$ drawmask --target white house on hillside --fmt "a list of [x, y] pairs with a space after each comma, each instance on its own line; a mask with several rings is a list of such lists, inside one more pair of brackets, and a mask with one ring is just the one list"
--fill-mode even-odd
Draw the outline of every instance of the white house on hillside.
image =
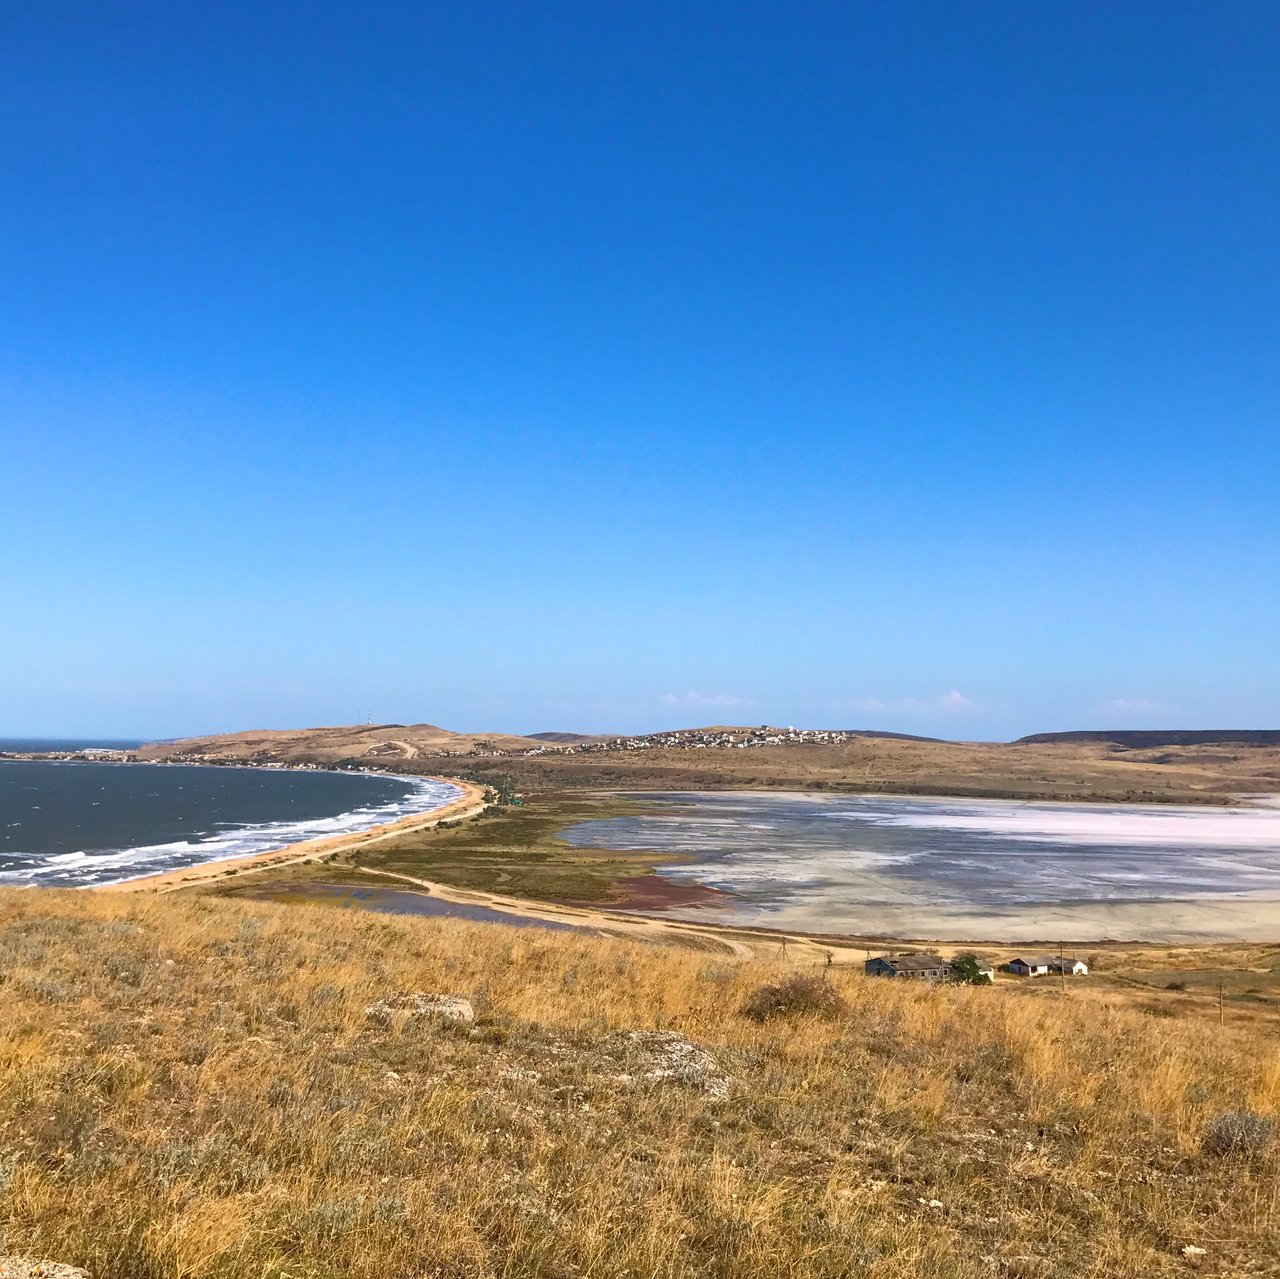
[[1050, 970], [1055, 974], [1062, 974], [1075, 976], [1088, 974], [1089, 970], [1088, 965], [1082, 960], [1058, 956], [1050, 960]]
[[1034, 976], [1047, 975], [1051, 970], [1051, 960], [1047, 957], [1018, 957], [1009, 961], [1008, 968], [1013, 973], [1024, 976]]

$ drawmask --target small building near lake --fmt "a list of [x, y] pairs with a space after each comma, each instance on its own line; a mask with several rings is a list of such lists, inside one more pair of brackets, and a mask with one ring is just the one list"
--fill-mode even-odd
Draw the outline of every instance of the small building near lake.
[[1048, 957], [1043, 956], [1039, 957], [1017, 957], [1009, 961], [1007, 966], [1010, 972], [1022, 976], [1039, 976], [1049, 974], [1052, 970], [1051, 966], [1053, 961]]
[[1087, 975], [1089, 971], [1088, 964], [1080, 959], [1057, 956], [1050, 960], [1050, 970], [1055, 974], [1061, 974], [1071, 976]]
[[951, 966], [937, 954], [916, 954], [881, 956], [865, 961], [864, 968], [866, 975], [928, 981], [945, 981], [951, 977]]

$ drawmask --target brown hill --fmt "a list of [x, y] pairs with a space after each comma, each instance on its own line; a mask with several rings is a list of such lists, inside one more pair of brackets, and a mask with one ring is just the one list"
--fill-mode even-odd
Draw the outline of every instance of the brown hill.
[[457, 733], [429, 724], [403, 725], [391, 724], [308, 728], [288, 730], [253, 730], [150, 744], [139, 751], [139, 758], [150, 760], [206, 759], [211, 761], [281, 763], [333, 763], [359, 760], [407, 762], [424, 755], [440, 756], [547, 748], [545, 743], [509, 734]]

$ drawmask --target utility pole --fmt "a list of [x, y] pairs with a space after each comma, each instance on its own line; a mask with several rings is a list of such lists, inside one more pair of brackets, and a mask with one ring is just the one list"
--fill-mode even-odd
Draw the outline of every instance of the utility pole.
[[1219, 1015], [1220, 1029], [1224, 1024], [1224, 980], [1220, 978], [1218, 983], [1219, 991]]
[[1060, 973], [1062, 994], [1065, 995], [1067, 990], [1066, 981], [1065, 955], [1062, 941], [1060, 939], [1059, 946], [1058, 964]]

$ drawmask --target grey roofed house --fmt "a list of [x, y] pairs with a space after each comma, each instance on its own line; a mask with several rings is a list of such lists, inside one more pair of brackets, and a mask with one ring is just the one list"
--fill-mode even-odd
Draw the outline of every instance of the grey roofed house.
[[1019, 975], [1042, 975], [1050, 972], [1053, 960], [1046, 956], [1038, 956], [1034, 957], [1018, 957], [1009, 961], [1008, 966], [1009, 970]]
[[927, 954], [908, 954], [893, 956], [882, 956], [867, 960], [864, 965], [865, 974], [873, 976], [884, 976], [931, 981], [946, 980], [951, 974], [951, 965], [939, 956]]

